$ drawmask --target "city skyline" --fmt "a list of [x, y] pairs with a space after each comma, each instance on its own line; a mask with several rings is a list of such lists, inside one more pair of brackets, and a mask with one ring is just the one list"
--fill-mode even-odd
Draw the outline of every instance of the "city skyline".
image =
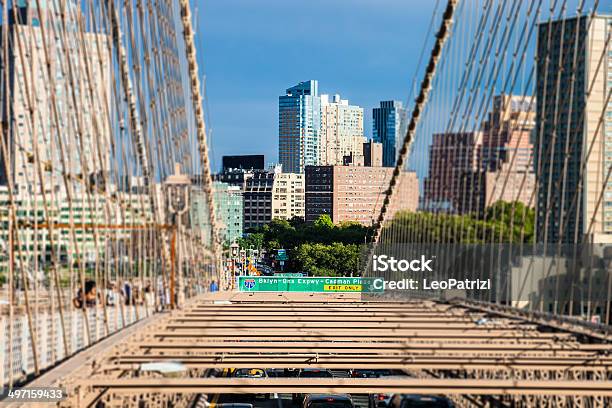
[[[318, 0], [302, 4], [298, 15], [294, 13], [294, 6], [271, 1], [254, 4], [240, 0], [223, 2], [206, 2], [198, 8], [198, 23], [201, 34], [197, 39], [208, 58], [200, 60], [206, 74], [206, 94], [209, 99], [212, 159], [212, 167], [216, 172], [221, 166], [221, 156], [233, 154], [265, 154], [267, 163], [278, 162], [278, 97], [287, 88], [302, 81], [316, 79], [321, 83], [320, 94], [340, 94], [354, 104], [364, 108], [364, 128], [367, 139], [372, 138], [372, 109], [384, 100], [400, 100], [404, 102], [409, 99], [417, 61], [413, 56], [420, 54], [434, 7], [434, 2], [407, 2], [385, 0], [374, 3], [364, 1], [348, 2], [331, 3]], [[240, 21], [249, 34], [235, 32], [231, 27]], [[237, 123], [235, 116], [237, 109], [245, 119]], [[244, 75], [244, 61], [248, 61], [249, 76]], [[312, 21], [317, 21], [318, 30], [311, 29]], [[298, 64], [290, 63], [291, 59], [302, 59]], [[342, 41], [343, 47], [338, 49], [336, 41]], [[241, 143], [255, 138], [257, 143]], [[234, 21], [230, 26], [225, 21]], [[380, 30], [382, 24], [386, 29]]]
[[282, 172], [295, 173], [304, 173], [306, 166], [319, 165], [343, 165], [346, 159], [355, 164], [363, 162], [363, 145], [367, 140], [364, 134], [363, 122], [364, 114], [363, 108], [357, 105], [351, 105], [347, 99], [342, 99], [339, 94], [332, 95], [319, 93], [319, 84], [317, 80], [307, 80], [286, 89], [285, 95], [279, 95], [279, 110], [278, 141], [279, 163], [282, 167]]
[[[381, 98], [368, 109], [357, 103], [349, 103], [348, 99], [342, 98], [340, 93], [323, 92], [319, 91], [319, 81], [315, 79], [306, 79], [286, 88], [286, 95], [281, 95], [280, 100], [290, 95], [290, 90], [305, 86], [314, 83], [316, 91], [316, 106], [309, 106], [311, 111], [315, 109], [320, 112], [319, 131], [318, 135], [310, 135], [319, 143], [311, 142], [312, 151], [306, 164], [289, 164], [288, 153], [283, 157], [279, 150], [288, 148], [280, 143], [281, 133], [279, 126], [272, 138], [277, 144], [276, 148], [270, 151], [254, 150], [251, 144], [240, 145], [241, 149], [231, 146], [222, 154], [214, 154], [212, 171], [223, 171], [223, 157], [260, 155], [265, 157], [264, 168], [273, 167], [277, 164], [284, 164], [283, 172], [303, 172], [304, 165], [314, 165], [315, 156], [322, 160], [321, 165], [342, 164], [342, 151], [356, 150], [349, 148], [371, 141], [381, 143], [386, 146], [388, 158], [385, 167], [392, 167], [395, 160], [396, 148], [390, 146], [401, 144], [406, 125], [403, 121], [407, 112], [404, 102], [396, 100], [387, 101]], [[360, 110], [360, 123], [358, 127], [362, 132], [357, 137], [357, 125], [355, 130], [351, 130], [342, 122], [330, 124], [325, 121], [325, 116], [329, 116], [332, 109], [337, 110], [338, 108], [348, 110], [342, 115], [351, 115], [350, 110]], [[395, 126], [391, 126], [389, 131], [394, 135], [378, 135], [377, 130], [377, 117], [387, 127], [387, 119], [383, 119], [379, 112], [383, 109], [391, 109], [389, 120], [393, 120]], [[340, 142], [343, 138], [338, 136], [334, 130], [334, 135], [326, 135], [326, 128], [340, 126], [347, 140]], [[277, 102], [277, 113], [280, 121], [281, 113], [280, 106]], [[324, 148], [323, 142], [327, 142]]]

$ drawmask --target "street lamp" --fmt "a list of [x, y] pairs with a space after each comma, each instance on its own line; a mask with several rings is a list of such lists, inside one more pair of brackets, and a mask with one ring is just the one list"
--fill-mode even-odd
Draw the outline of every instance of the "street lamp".
[[[179, 163], [175, 163], [175, 168], [174, 173], [167, 178], [165, 183], [169, 213], [174, 215], [174, 222], [175, 226], [172, 239], [173, 245], [173, 252], [176, 251], [176, 256], [178, 267], [178, 281], [175, 277], [175, 259], [172, 260], [172, 265], [170, 283], [170, 297], [171, 305], [174, 309], [176, 300], [175, 287], [176, 282], [176, 293], [178, 293], [178, 305], [180, 306], [183, 302], [184, 292], [181, 260], [180, 256], [181, 252], [180, 237], [181, 220], [183, 215], [189, 210], [189, 195], [191, 182], [188, 176], [181, 173], [181, 167]], [[178, 233], [178, 244], [177, 241], [177, 231]]]
[[241, 267], [241, 275], [247, 275], [246, 272], [245, 264], [246, 262], [246, 251], [245, 249], [241, 249], [239, 253], [240, 253]]
[[235, 282], [236, 278], [236, 265], [238, 261], [237, 257], [238, 257], [239, 253], [239, 249], [240, 247], [237, 242], [234, 241], [230, 246], [230, 252], [232, 260], [232, 277]]
[[239, 249], [239, 245], [235, 242], [234, 242], [230, 245], [231, 253], [232, 257], [236, 257], [238, 254]]

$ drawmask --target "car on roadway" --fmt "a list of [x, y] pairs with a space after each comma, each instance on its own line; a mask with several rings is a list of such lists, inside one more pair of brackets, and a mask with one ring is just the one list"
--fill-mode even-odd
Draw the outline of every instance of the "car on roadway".
[[394, 395], [389, 393], [377, 393], [373, 394], [369, 394], [368, 408], [388, 408]]
[[333, 374], [330, 370], [322, 369], [312, 369], [309, 368], [300, 370], [298, 377], [299, 378], [333, 378]]
[[350, 395], [346, 394], [307, 394], [304, 398], [301, 407], [304, 408], [356, 408]]
[[353, 378], [376, 378], [393, 375], [392, 371], [388, 369], [354, 369], [350, 371], [350, 376]]
[[268, 376], [266, 370], [257, 368], [253, 368], [249, 369], [245, 368], [239, 368], [234, 371], [233, 376], [237, 378], [267, 378]]
[[[324, 369], [307, 368], [300, 370], [297, 376], [299, 378], [334, 378], [333, 374], [330, 370]], [[295, 392], [292, 396], [292, 400], [297, 403], [299, 403], [304, 399], [304, 394], [295, 394]]]
[[389, 408], [453, 408], [456, 406], [447, 398], [442, 396], [424, 395], [400, 394], [393, 395]]
[[218, 403], [214, 404], [215, 408], [253, 408], [253, 404], [249, 403], [233, 402], [229, 402], [231, 403]]
[[280, 378], [287, 377], [285, 369], [281, 369], [269, 368], [271, 369], [266, 369], [266, 374], [267, 372], [268, 377], [273, 378]]
[[[255, 368], [237, 368], [233, 373], [233, 378], [260, 378], [264, 379], [269, 377], [265, 369]], [[253, 397], [262, 396], [266, 399], [270, 399], [270, 394], [266, 393], [259, 394], [255, 394]]]
[[[408, 376], [404, 373], [398, 370], [380, 369], [376, 370], [370, 369], [355, 369], [351, 371], [351, 377], [356, 378], [407, 378]], [[388, 408], [394, 395], [393, 393], [374, 393], [368, 395], [368, 408]]]
[[267, 265], [258, 263], [257, 265], [256, 263], [256, 268], [260, 273], [261, 275], [268, 276], [273, 276], [274, 274], [274, 269], [271, 267]]

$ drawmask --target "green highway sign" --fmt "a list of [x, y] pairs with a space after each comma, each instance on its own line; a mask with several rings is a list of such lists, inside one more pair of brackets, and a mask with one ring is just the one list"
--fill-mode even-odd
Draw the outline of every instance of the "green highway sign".
[[288, 260], [288, 256], [286, 250], [284, 249], [278, 249], [277, 252], [276, 256], [276, 260], [281, 261], [286, 261]]
[[376, 278], [342, 277], [279, 277], [249, 276], [238, 276], [238, 285], [239, 291], [246, 292], [315, 292], [319, 293], [340, 292], [382, 292], [382, 289], [375, 289], [373, 283]]

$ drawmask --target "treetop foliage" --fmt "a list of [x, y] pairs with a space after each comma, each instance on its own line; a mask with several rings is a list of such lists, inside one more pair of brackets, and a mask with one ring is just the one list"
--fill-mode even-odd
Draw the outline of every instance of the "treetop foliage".
[[[343, 222], [335, 225], [328, 215], [322, 215], [314, 223], [307, 223], [298, 218], [287, 220], [275, 219], [270, 223], [249, 233], [237, 243], [244, 248], [262, 248], [271, 253], [278, 249], [284, 248], [289, 251], [291, 269], [308, 272], [312, 276], [344, 276], [357, 273], [363, 249], [371, 236], [372, 228], [364, 226], [356, 222]], [[412, 233], [407, 234], [412, 242], [429, 243], [443, 242], [472, 244], [495, 243], [532, 243], [535, 236], [535, 210], [527, 207], [521, 202], [507, 202], [499, 201], [486, 209], [483, 215], [473, 214], [459, 215], [438, 213], [401, 211], [385, 225], [385, 229], [401, 228]], [[392, 237], [397, 235], [387, 234]]]

